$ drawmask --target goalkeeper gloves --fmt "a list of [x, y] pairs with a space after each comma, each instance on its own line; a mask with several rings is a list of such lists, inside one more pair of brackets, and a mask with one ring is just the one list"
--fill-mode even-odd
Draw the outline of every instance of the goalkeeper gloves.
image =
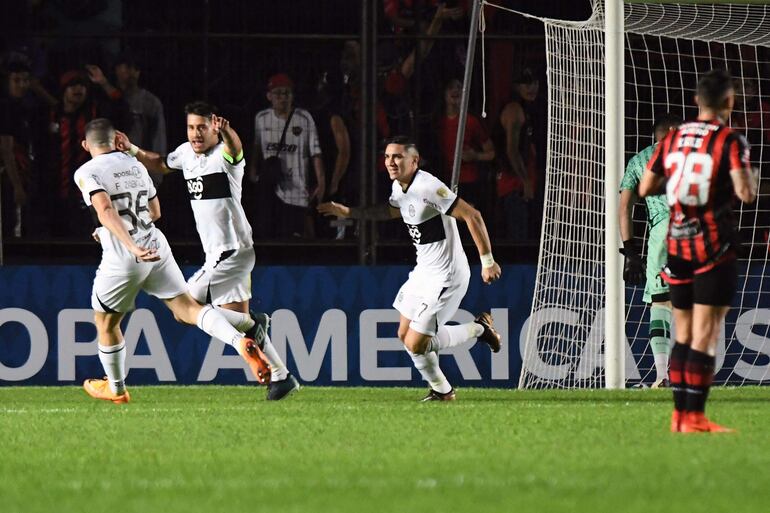
[[623, 272], [623, 278], [626, 284], [637, 286], [643, 283], [645, 276], [645, 266], [641, 256], [633, 240], [623, 241], [623, 247], [620, 251], [625, 257]]

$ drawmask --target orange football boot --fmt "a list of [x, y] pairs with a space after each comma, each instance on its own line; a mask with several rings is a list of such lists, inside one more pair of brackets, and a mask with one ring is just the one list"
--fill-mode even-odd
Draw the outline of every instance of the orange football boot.
[[686, 412], [683, 417], [680, 424], [680, 432], [685, 433], [712, 432], [710, 433], [734, 433], [736, 430], [725, 427], [710, 421], [703, 412]]
[[130, 396], [127, 390], [121, 395], [113, 393], [109, 386], [109, 383], [106, 377], [99, 379], [88, 379], [84, 381], [83, 386], [84, 390], [93, 398], [111, 401], [116, 404], [124, 404], [130, 402]]
[[674, 433], [680, 432], [681, 430], [680, 428], [682, 419], [686, 413], [683, 411], [675, 410], [672, 412], [671, 423], [671, 432]]
[[238, 352], [247, 362], [252, 372], [260, 384], [269, 384], [271, 380], [271, 368], [264, 354], [253, 339], [243, 338], [238, 343], [236, 348]]

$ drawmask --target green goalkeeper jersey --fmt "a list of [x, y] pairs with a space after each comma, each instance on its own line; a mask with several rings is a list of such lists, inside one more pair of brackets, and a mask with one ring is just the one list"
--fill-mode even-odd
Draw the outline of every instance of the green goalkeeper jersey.
[[[646, 166], [653, 154], [657, 144], [654, 144], [645, 148], [631, 158], [627, 166], [620, 185], [621, 190], [630, 190], [638, 194], [638, 186]], [[664, 193], [659, 195], [651, 196], [646, 197], [647, 219], [652, 226], [669, 217], [669, 207]]]

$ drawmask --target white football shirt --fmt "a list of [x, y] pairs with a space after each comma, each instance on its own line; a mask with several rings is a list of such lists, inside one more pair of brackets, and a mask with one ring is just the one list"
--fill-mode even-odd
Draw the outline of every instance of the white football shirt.
[[[275, 190], [276, 195], [285, 203], [291, 205], [305, 207], [309, 205], [308, 179], [309, 173], [313, 172], [311, 158], [322, 154], [315, 122], [309, 112], [303, 109], [296, 108], [287, 128], [283, 147], [278, 155], [282, 162], [283, 177], [278, 183]], [[264, 159], [276, 155], [286, 121], [276, 116], [272, 108], [257, 112], [255, 119], [255, 143], [259, 145]]]
[[416, 250], [416, 258], [417, 264], [410, 276], [427, 282], [447, 285], [453, 282], [454, 278], [464, 275], [469, 269], [468, 261], [462, 246], [456, 222], [450, 215], [458, 200], [457, 195], [436, 177], [422, 170], [417, 170], [405, 191], [397, 180], [393, 182], [390, 203], [394, 208], [399, 208], [403, 219]]
[[253, 244], [251, 227], [247, 219], [241, 203], [242, 190], [245, 162], [242, 156], [231, 156], [225, 153], [224, 143], [220, 143], [202, 154], [195, 153], [187, 141], [178, 147], [166, 157], [166, 164], [169, 168], [182, 170], [185, 179], [198, 233], [204, 250], [207, 256], [216, 256], [225, 251], [251, 247]]
[[[147, 243], [153, 236], [156, 230], [151, 219], [148, 204], [157, 194], [155, 187], [145, 167], [136, 158], [119, 151], [113, 151], [95, 157], [81, 166], [74, 174], [74, 180], [81, 192], [86, 205], [92, 207], [91, 196], [99, 192], [105, 192], [109, 195], [113, 205], [129, 234], [139, 246], [148, 247]], [[119, 259], [126, 257], [135, 258], [109, 230], [101, 229], [99, 235], [105, 258], [115, 255]]]

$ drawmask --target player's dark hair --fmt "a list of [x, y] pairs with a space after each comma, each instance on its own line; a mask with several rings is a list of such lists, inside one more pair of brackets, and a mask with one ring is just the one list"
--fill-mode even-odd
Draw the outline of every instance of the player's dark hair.
[[655, 122], [653, 126], [653, 133], [657, 133], [659, 131], [667, 131], [672, 128], [676, 128], [683, 123], [683, 118], [673, 113], [668, 112], [664, 114], [657, 117]]
[[704, 107], [714, 109], [721, 107], [727, 92], [734, 87], [731, 75], [726, 69], [712, 69], [701, 77], [697, 85], [696, 93], [700, 100], [700, 104]]
[[92, 143], [99, 146], [108, 146], [112, 143], [115, 134], [115, 130], [110, 120], [103, 118], [96, 118], [86, 124], [85, 129], [85, 137]]
[[415, 153], [419, 154], [417, 147], [413, 140], [407, 136], [403, 135], [399, 135], [386, 139], [384, 142], [384, 146], [391, 144], [403, 145], [406, 151], [414, 150]]
[[195, 101], [186, 105], [184, 110], [186, 115], [192, 114], [204, 117], [210, 119], [216, 110], [214, 106], [202, 101]]

